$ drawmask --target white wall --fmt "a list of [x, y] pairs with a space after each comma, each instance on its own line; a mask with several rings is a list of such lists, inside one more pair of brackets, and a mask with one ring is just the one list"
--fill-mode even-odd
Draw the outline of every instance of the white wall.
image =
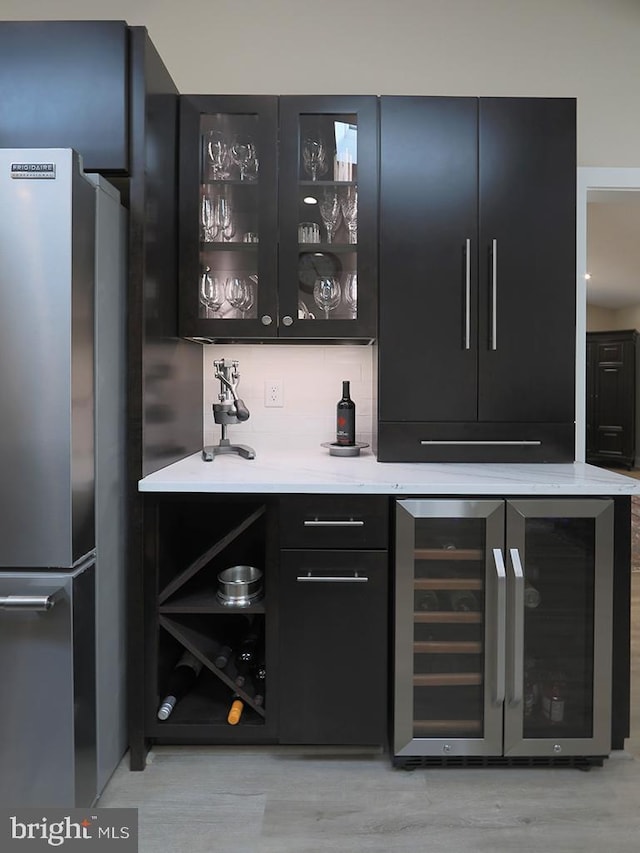
[[[373, 348], [365, 346], [245, 345], [210, 345], [204, 347], [204, 384], [205, 388], [204, 427], [205, 444], [217, 443], [220, 438], [220, 426], [214, 424], [211, 406], [220, 391], [220, 382], [214, 379], [213, 360], [222, 358], [239, 360], [240, 380], [238, 394], [250, 411], [250, 419], [242, 424], [228, 427], [228, 437], [234, 441], [252, 446], [259, 453], [266, 446], [288, 448], [320, 447], [323, 442], [335, 441], [336, 419], [336, 405], [342, 394], [341, 380], [350, 380], [352, 398], [356, 405], [356, 440], [371, 443], [372, 415], [372, 364]], [[282, 379], [284, 390], [284, 407], [267, 409], [264, 404], [264, 382], [271, 379]]]
[[578, 158], [580, 165], [640, 166], [640, 2], [633, 0], [327, 0], [312, 2], [301, 0], [133, 0], [0, 0], [1, 19], [122, 19], [146, 27], [181, 93], [336, 93], [547, 96], [578, 97]]
[[638, 304], [624, 308], [618, 309], [609, 309], [587, 304], [587, 331], [608, 331], [615, 330], [640, 329], [640, 302]]

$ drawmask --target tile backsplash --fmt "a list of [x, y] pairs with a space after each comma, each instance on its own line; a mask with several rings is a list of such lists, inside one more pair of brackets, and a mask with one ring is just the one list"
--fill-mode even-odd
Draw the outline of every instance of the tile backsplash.
[[[204, 345], [204, 444], [216, 444], [220, 438], [220, 426], [213, 421], [212, 407], [220, 390], [220, 382], [214, 377], [213, 359], [236, 359], [239, 363], [240, 380], [237, 393], [250, 411], [250, 419], [244, 423], [227, 427], [229, 440], [253, 446], [258, 454], [263, 447], [304, 448], [335, 440], [336, 418], [336, 405], [342, 394], [342, 380], [350, 380], [352, 398], [356, 405], [356, 440], [371, 443], [373, 398], [372, 379], [374, 349], [366, 346], [252, 345]], [[282, 383], [283, 407], [265, 407], [265, 384], [272, 379]]]

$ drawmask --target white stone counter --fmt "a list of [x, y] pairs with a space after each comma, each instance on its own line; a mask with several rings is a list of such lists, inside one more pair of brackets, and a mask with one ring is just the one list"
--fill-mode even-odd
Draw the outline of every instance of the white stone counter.
[[261, 451], [253, 461], [234, 455], [224, 455], [205, 463], [199, 452], [143, 478], [139, 483], [139, 491], [146, 492], [187, 493], [306, 493], [438, 495], [611, 495], [640, 494], [640, 481], [605, 469], [581, 463], [553, 464], [379, 463], [373, 453], [364, 450], [360, 457], [332, 457], [325, 448], [313, 448], [306, 451], [275, 449]]

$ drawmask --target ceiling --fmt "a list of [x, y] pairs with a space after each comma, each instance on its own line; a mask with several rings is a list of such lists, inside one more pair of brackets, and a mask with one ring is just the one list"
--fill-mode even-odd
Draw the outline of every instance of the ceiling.
[[617, 191], [609, 190], [589, 190], [587, 202], [587, 270], [591, 277], [587, 282], [587, 302], [604, 308], [619, 309], [640, 303], [640, 191], [630, 190]]

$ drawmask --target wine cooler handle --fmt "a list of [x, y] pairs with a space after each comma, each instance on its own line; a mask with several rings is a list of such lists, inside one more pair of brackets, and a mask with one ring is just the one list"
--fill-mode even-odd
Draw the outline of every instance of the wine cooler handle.
[[491, 287], [491, 317], [490, 346], [490, 350], [497, 350], [497, 239], [492, 239], [492, 246], [491, 254], [492, 262]]
[[524, 588], [525, 584], [524, 573], [518, 549], [512, 547], [509, 552], [514, 576], [513, 619], [513, 643], [511, 695], [510, 702], [515, 705], [523, 700], [523, 668], [524, 646]]
[[57, 597], [55, 593], [52, 595], [16, 595], [0, 596], [0, 609], [19, 611], [26, 611], [45, 612], [49, 610], [54, 606]]
[[363, 520], [320, 520], [316, 518], [312, 520], [306, 520], [302, 523], [304, 527], [363, 527], [365, 523]]
[[471, 239], [467, 237], [465, 247], [465, 299], [464, 322], [464, 350], [470, 350], [470, 308], [471, 286]]
[[368, 576], [360, 575], [356, 572], [351, 576], [312, 575], [309, 573], [304, 576], [297, 576], [297, 582], [308, 582], [331, 583], [335, 582], [342, 583], [359, 583], [368, 582]]
[[495, 703], [504, 703], [506, 693], [505, 678], [506, 620], [506, 571], [502, 551], [498, 548], [493, 548], [493, 554], [497, 578], [497, 609], [496, 632], [496, 680]]

